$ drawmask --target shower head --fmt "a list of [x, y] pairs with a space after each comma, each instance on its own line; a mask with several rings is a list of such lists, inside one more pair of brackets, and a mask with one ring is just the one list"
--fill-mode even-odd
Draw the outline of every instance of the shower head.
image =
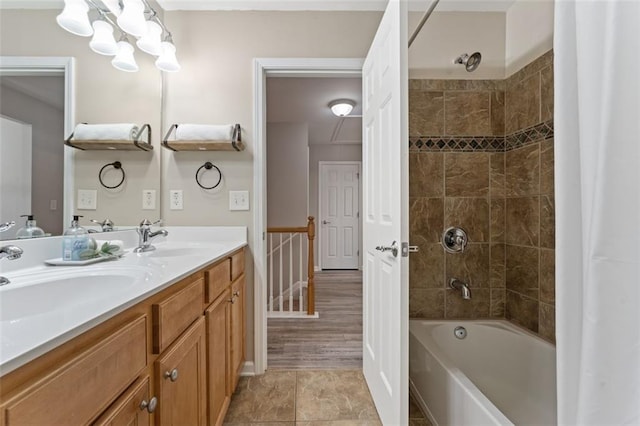
[[467, 72], [471, 72], [476, 70], [479, 65], [481, 61], [481, 56], [480, 52], [476, 52], [470, 55], [466, 54], [461, 55], [453, 62], [456, 64], [463, 64]]

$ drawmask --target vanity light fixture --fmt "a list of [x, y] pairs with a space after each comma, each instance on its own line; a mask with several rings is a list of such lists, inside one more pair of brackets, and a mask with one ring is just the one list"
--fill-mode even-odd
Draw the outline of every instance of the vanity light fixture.
[[333, 114], [339, 117], [344, 117], [350, 114], [355, 106], [355, 102], [351, 100], [347, 99], [340, 99], [332, 101], [328, 104]]
[[[147, 0], [64, 0], [65, 4], [63, 11], [55, 19], [62, 28], [76, 35], [88, 37], [94, 35], [89, 45], [92, 50], [102, 55], [114, 56], [112, 63], [117, 69], [129, 72], [139, 71], [134, 56], [134, 49], [127, 39], [127, 35], [134, 36], [139, 49], [146, 53], [158, 57], [154, 64], [162, 71], [175, 72], [181, 69], [176, 57], [176, 50], [171, 34]], [[116, 28], [120, 34], [120, 40], [116, 43], [113, 33]], [[96, 15], [91, 23], [90, 17], [92, 13]]]

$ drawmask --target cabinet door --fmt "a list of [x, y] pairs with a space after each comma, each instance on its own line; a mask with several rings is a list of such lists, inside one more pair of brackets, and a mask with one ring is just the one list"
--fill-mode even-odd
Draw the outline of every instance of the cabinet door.
[[244, 362], [245, 324], [244, 320], [245, 316], [244, 308], [245, 304], [245, 278], [243, 274], [241, 277], [232, 284], [232, 298], [233, 302], [231, 305], [231, 347], [230, 378], [231, 392], [235, 391], [239, 377], [240, 371]]
[[221, 425], [230, 401], [230, 396], [227, 371], [229, 363], [230, 333], [230, 305], [231, 292], [228, 288], [205, 312], [207, 336], [208, 408], [209, 425]]
[[94, 426], [151, 426], [151, 421], [150, 413], [155, 409], [156, 402], [150, 400], [149, 376], [147, 375], [134, 383], [94, 424]]
[[155, 362], [155, 373], [156, 393], [158, 400], [158, 406], [156, 410], [156, 424], [165, 426], [174, 425], [187, 425], [194, 426], [206, 424], [206, 403], [205, 320], [202, 316], [178, 338]]

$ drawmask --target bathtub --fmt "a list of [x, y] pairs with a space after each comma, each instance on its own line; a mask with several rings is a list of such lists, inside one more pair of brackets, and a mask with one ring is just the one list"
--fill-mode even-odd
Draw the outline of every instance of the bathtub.
[[[556, 425], [556, 388], [555, 347], [536, 336], [505, 321], [497, 320], [464, 321], [452, 320], [410, 320], [409, 351], [410, 355], [409, 368], [410, 389], [417, 402], [434, 425]], [[465, 327], [467, 334], [465, 338], [459, 340], [454, 334], [454, 329], [460, 326]]]

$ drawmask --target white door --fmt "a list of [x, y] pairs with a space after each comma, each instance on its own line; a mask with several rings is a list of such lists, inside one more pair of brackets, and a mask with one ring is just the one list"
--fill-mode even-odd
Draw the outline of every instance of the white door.
[[322, 269], [357, 269], [359, 265], [359, 197], [360, 163], [330, 163], [320, 162], [319, 168], [320, 180], [320, 219], [321, 233], [320, 237], [321, 265]]
[[0, 116], [0, 194], [0, 222], [15, 221], [17, 225], [2, 234], [2, 239], [10, 239], [14, 238], [17, 230], [24, 224], [20, 216], [26, 214], [31, 214], [32, 137], [32, 125], [22, 123]]
[[[408, 241], [408, 128], [407, 19], [406, 0], [390, 0], [363, 67], [363, 250], [364, 254], [363, 365], [364, 374], [382, 422], [386, 425], [407, 425], [408, 419], [408, 258], [401, 255], [401, 241]], [[396, 255], [390, 249], [395, 241]]]

